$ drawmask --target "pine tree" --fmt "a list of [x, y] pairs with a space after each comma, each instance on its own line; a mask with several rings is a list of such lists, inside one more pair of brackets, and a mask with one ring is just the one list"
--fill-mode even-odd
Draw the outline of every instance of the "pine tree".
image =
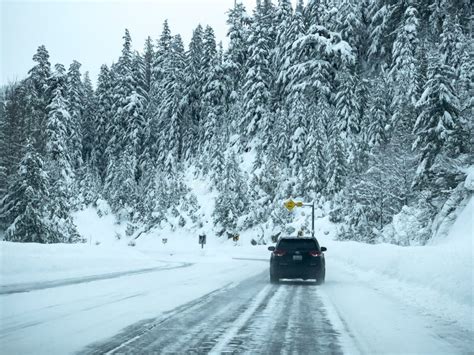
[[[159, 163], [163, 163], [163, 159], [161, 147], [162, 142], [160, 136], [164, 129], [164, 122], [167, 122], [162, 117], [162, 109], [164, 97], [167, 92], [165, 85], [167, 63], [169, 62], [171, 53], [170, 48], [172, 38], [170, 29], [166, 20], [163, 25], [162, 33], [156, 46], [156, 50], [152, 68], [152, 84], [149, 102], [145, 115], [145, 122], [147, 122], [147, 126], [145, 130], [144, 145], [145, 147], [140, 158], [140, 165], [143, 171], [150, 170]], [[153, 183], [150, 181], [144, 185]], [[149, 174], [150, 177], [155, 176]]]
[[155, 55], [154, 48], [152, 41], [152, 39], [148, 36], [145, 42], [143, 59], [144, 63], [144, 89], [148, 97], [150, 95], [153, 84], [152, 72], [153, 68], [153, 64]]
[[222, 62], [217, 61], [211, 70], [207, 81], [203, 89], [203, 115], [202, 124], [203, 128], [200, 149], [205, 155], [216, 149], [214, 137], [219, 133], [222, 127], [227, 125], [226, 118], [227, 118], [226, 114], [230, 100], [230, 88], [232, 84], [231, 78], [226, 75]]
[[412, 1], [406, 1], [394, 2], [390, 0], [376, 0], [371, 5], [369, 12], [369, 17], [371, 18], [370, 33], [370, 45], [368, 53], [370, 59], [371, 59], [380, 65], [384, 62], [391, 63], [392, 59], [391, 57], [392, 49], [397, 32], [396, 30], [401, 22], [405, 14], [408, 7], [411, 6]]
[[229, 27], [227, 34], [229, 41], [227, 60], [232, 72], [232, 77], [234, 80], [233, 90], [237, 92], [239, 87], [243, 80], [245, 75], [245, 63], [247, 62], [248, 54], [247, 42], [248, 42], [250, 19], [242, 3], [236, 2], [234, 9], [229, 10], [228, 15], [227, 24]]
[[46, 144], [45, 169], [48, 175], [49, 200], [50, 204], [48, 209], [49, 227], [52, 234], [57, 236], [55, 242], [78, 242], [79, 236], [71, 216], [72, 208], [71, 204], [73, 187], [75, 176], [73, 168], [73, 160], [70, 155], [68, 147], [68, 127], [71, 123], [71, 116], [67, 110], [67, 102], [63, 96], [65, 92], [65, 81], [59, 80], [57, 85], [53, 93], [53, 98], [48, 108], [48, 114], [46, 134], [47, 140]]
[[46, 107], [50, 101], [50, 97], [48, 94], [48, 81], [51, 75], [51, 66], [49, 60], [49, 54], [44, 45], [38, 47], [36, 54], [33, 56], [33, 60], [36, 64], [29, 72], [29, 80], [32, 84], [28, 86], [29, 95], [31, 95], [31, 116], [29, 129], [34, 133], [34, 141], [40, 153], [44, 152], [44, 133], [45, 129], [47, 112]]
[[329, 149], [330, 153], [330, 157], [326, 167], [327, 175], [327, 183], [326, 190], [328, 194], [335, 194], [342, 190], [345, 185], [345, 180], [347, 172], [347, 169], [344, 152], [343, 148], [341, 144], [339, 135], [335, 132], [331, 140]]
[[132, 59], [132, 69], [131, 73], [133, 81], [133, 90], [127, 98], [125, 104], [124, 109], [127, 115], [126, 119], [125, 140], [122, 146], [132, 146], [132, 150], [136, 158], [142, 155], [144, 142], [144, 133], [146, 122], [145, 112], [148, 105], [145, 76], [145, 66], [142, 58], [139, 53], [134, 53]]
[[96, 126], [95, 128], [97, 110], [98, 110], [96, 98], [88, 72], [86, 72], [84, 76], [83, 87], [83, 122], [82, 126], [83, 148], [83, 161], [90, 162], [96, 134]]
[[338, 122], [338, 131], [343, 132], [343, 137], [347, 137], [350, 141], [354, 136], [359, 134], [361, 130], [361, 125], [359, 113], [359, 103], [356, 95], [357, 79], [351, 72], [351, 71], [347, 69], [340, 73], [339, 82], [340, 84], [335, 98], [336, 104], [336, 111]]
[[117, 160], [113, 160], [109, 165], [108, 169], [109, 173], [106, 179], [104, 189], [113, 209], [115, 213], [123, 214], [127, 217], [129, 217], [133, 214], [133, 210], [136, 205], [136, 200], [137, 184], [136, 184], [134, 171], [136, 164], [135, 157], [130, 147], [128, 147], [125, 151], [121, 152]]
[[240, 226], [237, 220], [245, 213], [247, 206], [247, 187], [237, 162], [235, 154], [232, 154], [227, 157], [223, 178], [219, 188], [219, 193], [216, 202], [216, 206], [213, 215], [215, 225], [219, 225], [228, 231], [235, 232]]
[[186, 54], [186, 91], [185, 95], [186, 101], [184, 117], [187, 127], [185, 141], [186, 150], [202, 144], [203, 126], [203, 112], [202, 101], [203, 89], [207, 76], [206, 70], [204, 62], [205, 51], [203, 39], [204, 34], [202, 26], [198, 25], [194, 31], [189, 46], [189, 50]]
[[127, 141], [125, 131], [129, 122], [130, 116], [125, 108], [130, 102], [129, 100], [134, 90], [134, 84], [132, 74], [132, 61], [131, 38], [129, 31], [126, 29], [123, 37], [123, 41], [122, 53], [117, 63], [113, 66], [111, 71], [115, 77], [112, 96], [113, 102], [112, 112], [113, 114], [113, 121], [109, 126], [110, 131], [108, 132], [109, 140], [107, 150], [108, 160], [117, 159], [121, 152], [125, 149], [125, 145]]
[[306, 27], [309, 28], [314, 25], [317, 26], [325, 26], [324, 19], [324, 14], [325, 8], [324, 8], [321, 0], [308, 0], [307, 4], [304, 10], [304, 16]]
[[182, 140], [183, 136], [183, 118], [184, 102], [181, 95], [184, 91], [185, 77], [184, 79], [185, 57], [183, 44], [180, 35], [174, 36], [170, 45], [170, 56], [165, 64], [166, 71], [163, 80], [163, 95], [159, 114], [161, 125], [161, 130], [159, 140], [161, 145], [158, 159], [163, 164], [165, 171], [170, 173], [174, 171], [181, 160], [183, 152]]
[[243, 101], [245, 114], [240, 123], [241, 130], [249, 140], [262, 130], [262, 121], [268, 112], [268, 107], [270, 96], [270, 82], [271, 78], [270, 67], [270, 53], [272, 45], [270, 35], [268, 28], [265, 27], [266, 23], [264, 7], [260, 6], [256, 10], [254, 17], [254, 22], [252, 28], [252, 34], [249, 38], [249, 55], [247, 63], [248, 68], [243, 89], [244, 93]]
[[203, 50], [202, 65], [204, 73], [208, 73], [216, 63], [217, 57], [217, 48], [214, 31], [211, 26], [206, 26], [203, 35]]
[[419, 23], [417, 10], [411, 6], [406, 9], [402, 24], [397, 30], [397, 36], [393, 45], [392, 58], [392, 67], [389, 74], [393, 79], [395, 89], [393, 107], [395, 114], [393, 118], [395, 122], [402, 121], [398, 123], [400, 128], [406, 131], [413, 127], [415, 111], [414, 108], [418, 95], [418, 72], [419, 64], [416, 56], [418, 43], [418, 31]]
[[302, 33], [301, 27], [302, 23], [301, 13], [297, 12], [296, 18], [301, 20], [299, 21], [293, 19], [291, 3], [289, 0], [280, 0], [276, 13], [276, 20], [277, 24], [275, 49], [273, 52], [273, 69], [277, 77], [276, 80], [276, 86], [273, 101], [277, 102], [281, 105], [285, 103], [286, 96], [285, 93], [288, 83], [288, 71], [290, 63], [291, 51], [291, 47], [294, 40], [296, 38]]
[[5, 89], [4, 106], [4, 115], [2, 121], [2, 138], [0, 148], [0, 154], [2, 162], [2, 167], [7, 178], [7, 183], [6, 188], [8, 191], [12, 183], [13, 175], [16, 174], [18, 166], [24, 155], [24, 148], [26, 143], [26, 139], [35, 135], [34, 127], [37, 127], [33, 113], [34, 111], [33, 107], [36, 101], [34, 95], [34, 89], [29, 80], [9, 85]]
[[292, 47], [292, 56], [291, 61], [293, 64], [289, 73], [291, 86], [302, 90], [315, 100], [322, 96], [328, 97], [334, 90], [336, 69], [350, 65], [354, 62], [354, 56], [351, 48], [348, 43], [342, 40], [339, 34], [332, 32], [321, 26], [312, 26], [307, 33], [299, 37], [294, 43]]
[[290, 151], [290, 166], [292, 169], [294, 177], [298, 175], [304, 166], [305, 161], [305, 157], [308, 152], [309, 134], [310, 125], [308, 111], [308, 106], [302, 94], [303, 93], [295, 93], [292, 97], [292, 103], [289, 115], [291, 117], [291, 121], [293, 125], [293, 131], [291, 136]]
[[353, 48], [355, 53], [358, 53], [358, 49], [361, 47], [362, 39], [361, 18], [361, 13], [358, 7], [358, 3], [353, 0], [342, 0], [338, 7], [338, 11], [335, 20], [337, 24], [335, 30], [335, 31], [340, 32], [342, 39], [349, 43], [349, 45]]
[[4, 216], [5, 220], [11, 221], [4, 239], [8, 241], [26, 242], [49, 243], [60, 241], [60, 236], [53, 234], [47, 222], [47, 214], [45, 201], [47, 201], [49, 196], [47, 177], [43, 167], [43, 162], [41, 158], [30, 141], [28, 141], [25, 150], [25, 154], [21, 161], [18, 171], [18, 178], [12, 188], [2, 202], [0, 215]]
[[107, 165], [106, 152], [110, 137], [109, 133], [112, 131], [112, 120], [113, 114], [112, 109], [113, 105], [112, 90], [113, 84], [111, 74], [108, 67], [106, 65], [102, 65], [99, 74], [97, 88], [95, 94], [97, 101], [97, 113], [95, 116], [95, 121], [93, 125], [96, 131], [94, 138], [91, 160], [93, 164], [97, 169], [102, 180], [102, 182], [105, 177]]
[[[212, 180], [213, 182], [213, 186], [218, 186], [222, 180], [224, 171], [225, 163], [225, 152], [227, 140], [226, 134], [220, 130], [216, 130], [215, 134], [212, 136], [211, 140], [209, 158], [209, 162], [208, 162]], [[206, 172], [204, 167], [205, 174]]]
[[432, 63], [429, 68], [429, 76], [422, 95], [417, 103], [420, 113], [417, 118], [414, 128], [416, 139], [413, 146], [419, 150], [419, 163], [414, 186], [423, 187], [429, 186], [430, 181], [433, 181], [433, 172], [432, 168], [435, 163], [436, 158], [450, 148], [452, 154], [457, 155], [465, 150], [465, 132], [459, 121], [459, 102], [451, 83], [453, 75], [452, 69], [448, 66], [440, 61], [433, 58]]
[[69, 153], [68, 145], [68, 137], [67, 126], [72, 118], [67, 110], [67, 103], [63, 95], [61, 87], [57, 87], [54, 92], [52, 101], [48, 108], [49, 112], [48, 117], [46, 133], [47, 138], [46, 149], [47, 164], [49, 172], [49, 177], [54, 181], [58, 181], [69, 186], [74, 178], [73, 167], [73, 161]]
[[382, 73], [380, 77], [375, 83], [374, 82], [369, 102], [369, 115], [368, 138], [368, 143], [372, 148], [377, 149], [385, 144], [389, 139], [386, 127], [389, 123], [390, 115], [390, 102], [391, 98], [388, 92], [389, 84]]
[[83, 92], [80, 69], [81, 65], [78, 61], [73, 61], [69, 68], [67, 75], [67, 94], [68, 110], [71, 116], [70, 120], [70, 124], [68, 128], [69, 142], [69, 149], [73, 163], [73, 169], [79, 169], [83, 163], [82, 154], [83, 149], [82, 144], [82, 128]]

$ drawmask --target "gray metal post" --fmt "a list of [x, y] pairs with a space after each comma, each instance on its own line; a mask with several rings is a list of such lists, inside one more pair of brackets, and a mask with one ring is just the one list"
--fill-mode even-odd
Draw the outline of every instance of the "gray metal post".
[[315, 235], [314, 227], [315, 219], [314, 221], [315, 216], [314, 218], [315, 203], [313, 199], [312, 208], [312, 236], [314, 239]]

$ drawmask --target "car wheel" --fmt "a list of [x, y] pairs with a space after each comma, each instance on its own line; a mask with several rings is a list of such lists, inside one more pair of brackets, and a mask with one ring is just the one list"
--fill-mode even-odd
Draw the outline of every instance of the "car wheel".
[[273, 284], [277, 284], [279, 282], [279, 278], [275, 276], [275, 275], [271, 273], [270, 276], [270, 282]]
[[325, 283], [325, 269], [319, 276], [318, 278], [317, 276], [316, 283], [317, 285], [321, 285]]

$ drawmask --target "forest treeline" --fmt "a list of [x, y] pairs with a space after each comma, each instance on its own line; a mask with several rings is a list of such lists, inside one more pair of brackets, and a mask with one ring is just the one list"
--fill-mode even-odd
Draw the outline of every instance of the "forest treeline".
[[[34, 64], [25, 79], [2, 88], [0, 111], [0, 224], [5, 240], [44, 243], [80, 241], [71, 212], [105, 199], [119, 218], [128, 219], [132, 233], [135, 226], [178, 221], [175, 227], [201, 224], [197, 199], [186, 185], [184, 177], [191, 167], [196, 177], [207, 179], [217, 194], [213, 220], [216, 232], [242, 230], [266, 223], [283, 229], [291, 217], [280, 205], [288, 197], [330, 203], [332, 221], [342, 223], [339, 238], [370, 242], [385, 241], [405, 245], [413, 243], [424, 244], [468, 193], [463, 187], [466, 167], [473, 164], [473, 129], [472, 102], [473, 45], [470, 20], [472, 8], [468, 0], [309, 0], [306, 4], [301, 0], [293, 10], [290, 0], [260, 0], [251, 14], [239, 3], [227, 13], [228, 47], [217, 44], [212, 27], [197, 25], [186, 49], [179, 34], [173, 34], [165, 20], [159, 39], [147, 39], [141, 52], [133, 51], [130, 31], [125, 30], [121, 54], [112, 66], [102, 65], [95, 86], [87, 73], [81, 74], [80, 63], [50, 65], [48, 49], [41, 45], [33, 57]], [[249, 157], [254, 157], [252, 169], [242, 169]], [[401, 233], [397, 221], [408, 224], [406, 233]]]

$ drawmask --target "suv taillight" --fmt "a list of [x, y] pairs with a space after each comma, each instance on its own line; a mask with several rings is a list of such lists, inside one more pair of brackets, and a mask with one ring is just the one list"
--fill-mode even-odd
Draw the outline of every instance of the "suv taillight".
[[316, 250], [311, 251], [309, 252], [310, 256], [316, 257], [321, 256], [322, 253]]
[[276, 250], [272, 253], [276, 256], [282, 256], [286, 254], [286, 251], [284, 250], [277, 250], [279, 249]]

